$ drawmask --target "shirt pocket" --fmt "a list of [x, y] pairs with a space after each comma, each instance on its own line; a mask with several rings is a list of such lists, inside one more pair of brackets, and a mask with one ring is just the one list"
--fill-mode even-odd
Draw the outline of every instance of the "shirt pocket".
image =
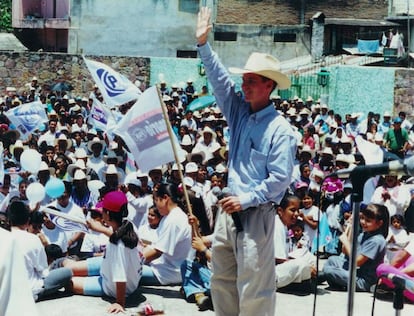
[[267, 175], [266, 166], [267, 159], [267, 155], [263, 154], [263, 153], [251, 148], [250, 159], [250, 165], [252, 173], [251, 176], [254, 178], [260, 179], [264, 179]]

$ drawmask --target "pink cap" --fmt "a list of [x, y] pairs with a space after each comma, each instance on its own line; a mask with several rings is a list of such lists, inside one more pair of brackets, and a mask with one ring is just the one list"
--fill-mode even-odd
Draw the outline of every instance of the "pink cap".
[[117, 191], [111, 191], [104, 196], [102, 206], [103, 208], [108, 210], [112, 212], [120, 212], [123, 205], [127, 203], [127, 199], [125, 194], [123, 192]]

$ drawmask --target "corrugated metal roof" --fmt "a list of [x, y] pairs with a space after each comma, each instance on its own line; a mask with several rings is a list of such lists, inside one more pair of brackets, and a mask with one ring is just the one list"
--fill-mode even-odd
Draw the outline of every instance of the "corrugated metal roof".
[[20, 52], [29, 50], [16, 38], [15, 34], [10, 33], [0, 33], [0, 51], [15, 51]]
[[326, 18], [325, 21], [325, 25], [337, 25], [358, 26], [376, 26], [380, 27], [382, 26], [386, 27], [391, 26], [399, 26], [399, 24], [392, 22], [384, 20], [364, 19], [359, 19], [339, 18]]

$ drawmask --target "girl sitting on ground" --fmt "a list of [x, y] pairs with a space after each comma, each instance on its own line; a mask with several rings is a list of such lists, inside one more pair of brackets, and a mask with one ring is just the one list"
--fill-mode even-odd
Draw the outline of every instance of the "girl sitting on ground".
[[115, 313], [124, 312], [126, 297], [132, 294], [138, 287], [142, 272], [142, 267], [141, 262], [142, 254], [138, 245], [138, 237], [131, 222], [123, 219], [127, 217], [128, 210], [127, 205], [127, 199], [124, 193], [117, 191], [111, 191], [104, 196], [102, 205], [103, 211], [103, 221], [108, 227], [103, 226], [100, 222], [92, 219], [88, 221], [90, 228], [96, 231], [108, 234], [112, 228], [113, 233], [110, 235], [109, 242], [106, 247], [104, 256], [94, 257], [81, 261], [73, 261], [68, 259], [63, 262], [63, 266], [71, 269], [74, 275], [72, 279], [72, 289], [73, 293], [82, 295], [99, 296], [107, 295], [116, 299], [115, 303], [111, 304], [107, 310], [110, 313]]
[[[389, 218], [387, 207], [377, 204], [368, 204], [366, 207], [361, 209], [360, 222], [362, 230], [358, 237], [356, 263], [357, 268], [356, 279], [356, 291], [370, 291], [371, 286], [375, 284], [377, 279], [376, 273], [376, 269], [383, 261], [385, 255], [386, 245], [386, 238], [388, 234]], [[338, 256], [331, 256], [324, 265], [322, 273], [318, 277], [322, 281], [326, 279], [331, 288], [346, 290], [349, 276], [349, 257], [351, 253], [351, 225], [346, 230], [340, 237], [342, 244], [342, 254]]]
[[277, 208], [277, 214], [275, 220], [275, 231], [274, 235], [275, 257], [276, 287], [279, 289], [295, 283], [298, 290], [303, 290], [310, 291], [310, 280], [312, 275], [315, 275], [316, 271], [314, 265], [315, 259], [306, 246], [299, 251], [295, 251], [293, 252], [289, 242], [289, 228], [295, 225], [299, 214], [300, 200], [297, 196], [291, 195], [286, 195], [282, 200]]

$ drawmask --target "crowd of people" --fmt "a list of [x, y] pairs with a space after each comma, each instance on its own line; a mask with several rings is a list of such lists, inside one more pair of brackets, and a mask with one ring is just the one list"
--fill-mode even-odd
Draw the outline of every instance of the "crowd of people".
[[[365, 164], [369, 154], [359, 144], [375, 149], [373, 155], [381, 153], [383, 162], [410, 157], [414, 152], [414, 126], [403, 111], [394, 117], [389, 113], [347, 114], [343, 117], [334, 111], [334, 105], [329, 106], [309, 96], [304, 101], [296, 96], [288, 101], [270, 93], [275, 86], [265, 81], [261, 83], [269, 92], [265, 104], [271, 103], [282, 128], [285, 135], [276, 141], [256, 126], [255, 118], [237, 126], [238, 113], [213, 105], [194, 111], [187, 109], [192, 100], [208, 93], [205, 86], [199, 94], [189, 81], [185, 89], [161, 81], [159, 88], [175, 136], [184, 154], [181, 161], [157, 167], [144, 174], [136, 164], [130, 164], [131, 157], [122, 138], [92, 126], [88, 118], [94, 99], [104, 102], [97, 86], [88, 96], [77, 96], [45, 90], [35, 76], [31, 82], [16, 89], [10, 86], [0, 101], [0, 139], [3, 145], [4, 178], [0, 182], [0, 207], [2, 227], [11, 231], [22, 250], [34, 300], [44, 299], [62, 289], [75, 294], [112, 297], [114, 301], [108, 308], [108, 312], [122, 312], [125, 307], [125, 299], [141, 286], [180, 284], [184, 298], [199, 305], [200, 310], [217, 308], [225, 310], [211, 294], [212, 287], [218, 296], [237, 298], [236, 291], [248, 297], [249, 293], [233, 287], [223, 276], [224, 269], [244, 269], [245, 283], [251, 281], [262, 256], [274, 254], [272, 271], [259, 273], [254, 282], [264, 283], [268, 275], [276, 275], [270, 281], [279, 291], [297, 289], [310, 292], [314, 283], [328, 282], [331, 288], [345, 289], [347, 285], [351, 237], [352, 204], [351, 200], [353, 185], [349, 179], [338, 178], [335, 171]], [[357, 290], [370, 291], [377, 282], [377, 276], [389, 270], [414, 279], [413, 244], [410, 237], [414, 229], [413, 179], [408, 176], [385, 175], [370, 178], [364, 186], [357, 259]], [[285, 170], [278, 170], [281, 182], [291, 179], [280, 193], [270, 184], [261, 190], [270, 190], [277, 203], [262, 203], [244, 191], [245, 178], [236, 172], [229, 180], [229, 169], [251, 174], [252, 181], [265, 177], [261, 168], [278, 168], [277, 159], [289, 157], [291, 148], [296, 148]], [[22, 139], [5, 114], [7, 110], [32, 101], [41, 101], [49, 119], [27, 139]], [[64, 183], [64, 192], [54, 199], [46, 194], [40, 202], [32, 203], [25, 191], [34, 183], [46, 184], [55, 177]], [[26, 149], [35, 149], [42, 155], [38, 172], [25, 171], [20, 159]], [[55, 210], [87, 224], [88, 230], [67, 229], [56, 219], [60, 217], [44, 212], [45, 208]], [[266, 232], [255, 230], [260, 217], [261, 225], [274, 221], [274, 233], [262, 248], [248, 247]], [[200, 54], [207, 59], [211, 53], [205, 41], [208, 26], [198, 38]], [[263, 138], [282, 147], [266, 148], [271, 153], [265, 157], [255, 145], [263, 145]], [[114, 116], [120, 118], [135, 104], [131, 102], [112, 109]], [[232, 248], [242, 230], [255, 232], [238, 248]], [[321, 271], [317, 271], [316, 256], [326, 256], [328, 260]], [[241, 101], [255, 98], [240, 91], [233, 94]], [[330, 236], [315, 246], [315, 241], [323, 230]], [[218, 103], [229, 91], [214, 90]], [[251, 170], [242, 170], [246, 158], [253, 162]], [[240, 215], [242, 228], [235, 226], [233, 215]], [[231, 268], [220, 266], [218, 259], [227, 264], [236, 256]], [[220, 74], [221, 69], [207, 62], [207, 67]], [[234, 228], [236, 240], [226, 231], [226, 227]], [[240, 197], [237, 201], [228, 195], [235, 193]], [[233, 151], [233, 159], [229, 165], [229, 151]], [[232, 213], [232, 217], [221, 217], [221, 213]], [[242, 80], [257, 80], [253, 75]], [[189, 196], [190, 206], [186, 202], [185, 192]], [[251, 138], [244, 138], [247, 129]], [[406, 296], [412, 299], [414, 295], [407, 292]], [[212, 255], [216, 256], [212, 269]]]
[[[148, 174], [127, 168], [127, 149], [121, 138], [114, 136], [110, 142], [107, 133], [88, 124], [88, 117], [93, 97], [100, 98], [99, 90], [95, 89], [90, 96], [72, 98], [66, 94], [60, 96], [43, 91], [33, 77], [31, 98], [10, 89], [2, 100], [1, 134], [5, 175], [1, 185], [1, 208], [4, 225], [17, 229], [26, 246], [26, 257], [36, 255], [36, 261], [27, 263], [34, 296], [37, 300], [65, 286], [76, 294], [113, 296], [119, 305], [114, 305], [109, 311], [122, 311], [125, 300], [139, 285], [182, 284], [183, 294], [188, 301], [197, 302], [201, 309], [212, 308], [210, 293], [210, 249], [218, 208], [218, 201], [227, 186], [227, 159], [230, 134], [226, 119], [215, 105], [195, 111], [186, 110], [189, 98], [173, 85], [170, 90], [163, 82], [161, 91], [175, 135], [186, 155], [180, 166], [184, 173], [183, 183], [176, 163], [153, 168]], [[271, 101], [278, 112], [286, 118], [295, 134], [298, 147], [292, 179], [287, 194], [276, 209], [275, 250], [276, 285], [279, 290], [297, 288], [310, 290], [311, 279], [327, 280], [333, 286], [346, 287], [346, 274], [340, 249], [349, 243], [349, 229], [352, 210], [350, 200], [353, 185], [349, 181], [326, 176], [337, 170], [365, 164], [364, 157], [359, 151], [355, 141], [358, 136], [380, 147], [384, 154], [384, 161], [410, 157], [414, 142], [412, 125], [403, 112], [393, 119], [387, 111], [382, 116], [371, 112], [364, 120], [354, 113], [345, 116], [345, 120], [331, 108], [309, 97], [304, 102], [298, 96], [286, 101], [275, 95]], [[410, 240], [408, 232], [414, 232], [411, 178], [388, 175], [371, 178], [364, 189], [365, 217], [381, 221], [381, 240], [373, 252], [364, 255], [370, 263], [366, 269], [359, 269], [357, 289], [369, 291], [376, 281], [375, 268], [385, 259], [390, 265], [399, 249], [404, 249]], [[29, 139], [21, 140], [4, 114], [5, 110], [33, 100], [41, 100], [49, 118], [46, 128], [37, 130]], [[25, 191], [34, 181], [45, 185], [52, 176], [64, 180], [65, 192], [55, 200], [47, 196], [36, 206], [31, 205]], [[41, 212], [46, 206], [88, 221], [89, 232], [65, 231], [55, 224], [52, 217]], [[36, 149], [43, 157], [37, 175], [22, 169], [20, 156], [27, 148]], [[317, 251], [313, 246], [318, 224], [325, 215], [332, 239]], [[193, 212], [192, 223], [198, 227], [198, 236], [192, 236], [182, 189], [184, 184], [189, 192]], [[316, 254], [330, 257], [322, 272], [316, 271]], [[58, 285], [48, 292], [40, 281], [54, 276]], [[122, 251], [109, 246], [119, 239], [123, 241]], [[27, 235], [33, 233], [40, 238], [27, 245]], [[114, 278], [126, 287], [119, 293], [113, 282]], [[385, 206], [392, 220], [376, 213], [385, 211], [380, 205]], [[101, 183], [98, 191], [87, 185], [93, 182]], [[121, 113], [132, 104], [128, 104], [115, 109]], [[124, 266], [118, 266], [117, 256], [122, 256]], [[342, 274], [330, 271], [341, 268]], [[195, 90], [190, 98], [198, 98]], [[33, 264], [40, 261], [41, 268]]]

